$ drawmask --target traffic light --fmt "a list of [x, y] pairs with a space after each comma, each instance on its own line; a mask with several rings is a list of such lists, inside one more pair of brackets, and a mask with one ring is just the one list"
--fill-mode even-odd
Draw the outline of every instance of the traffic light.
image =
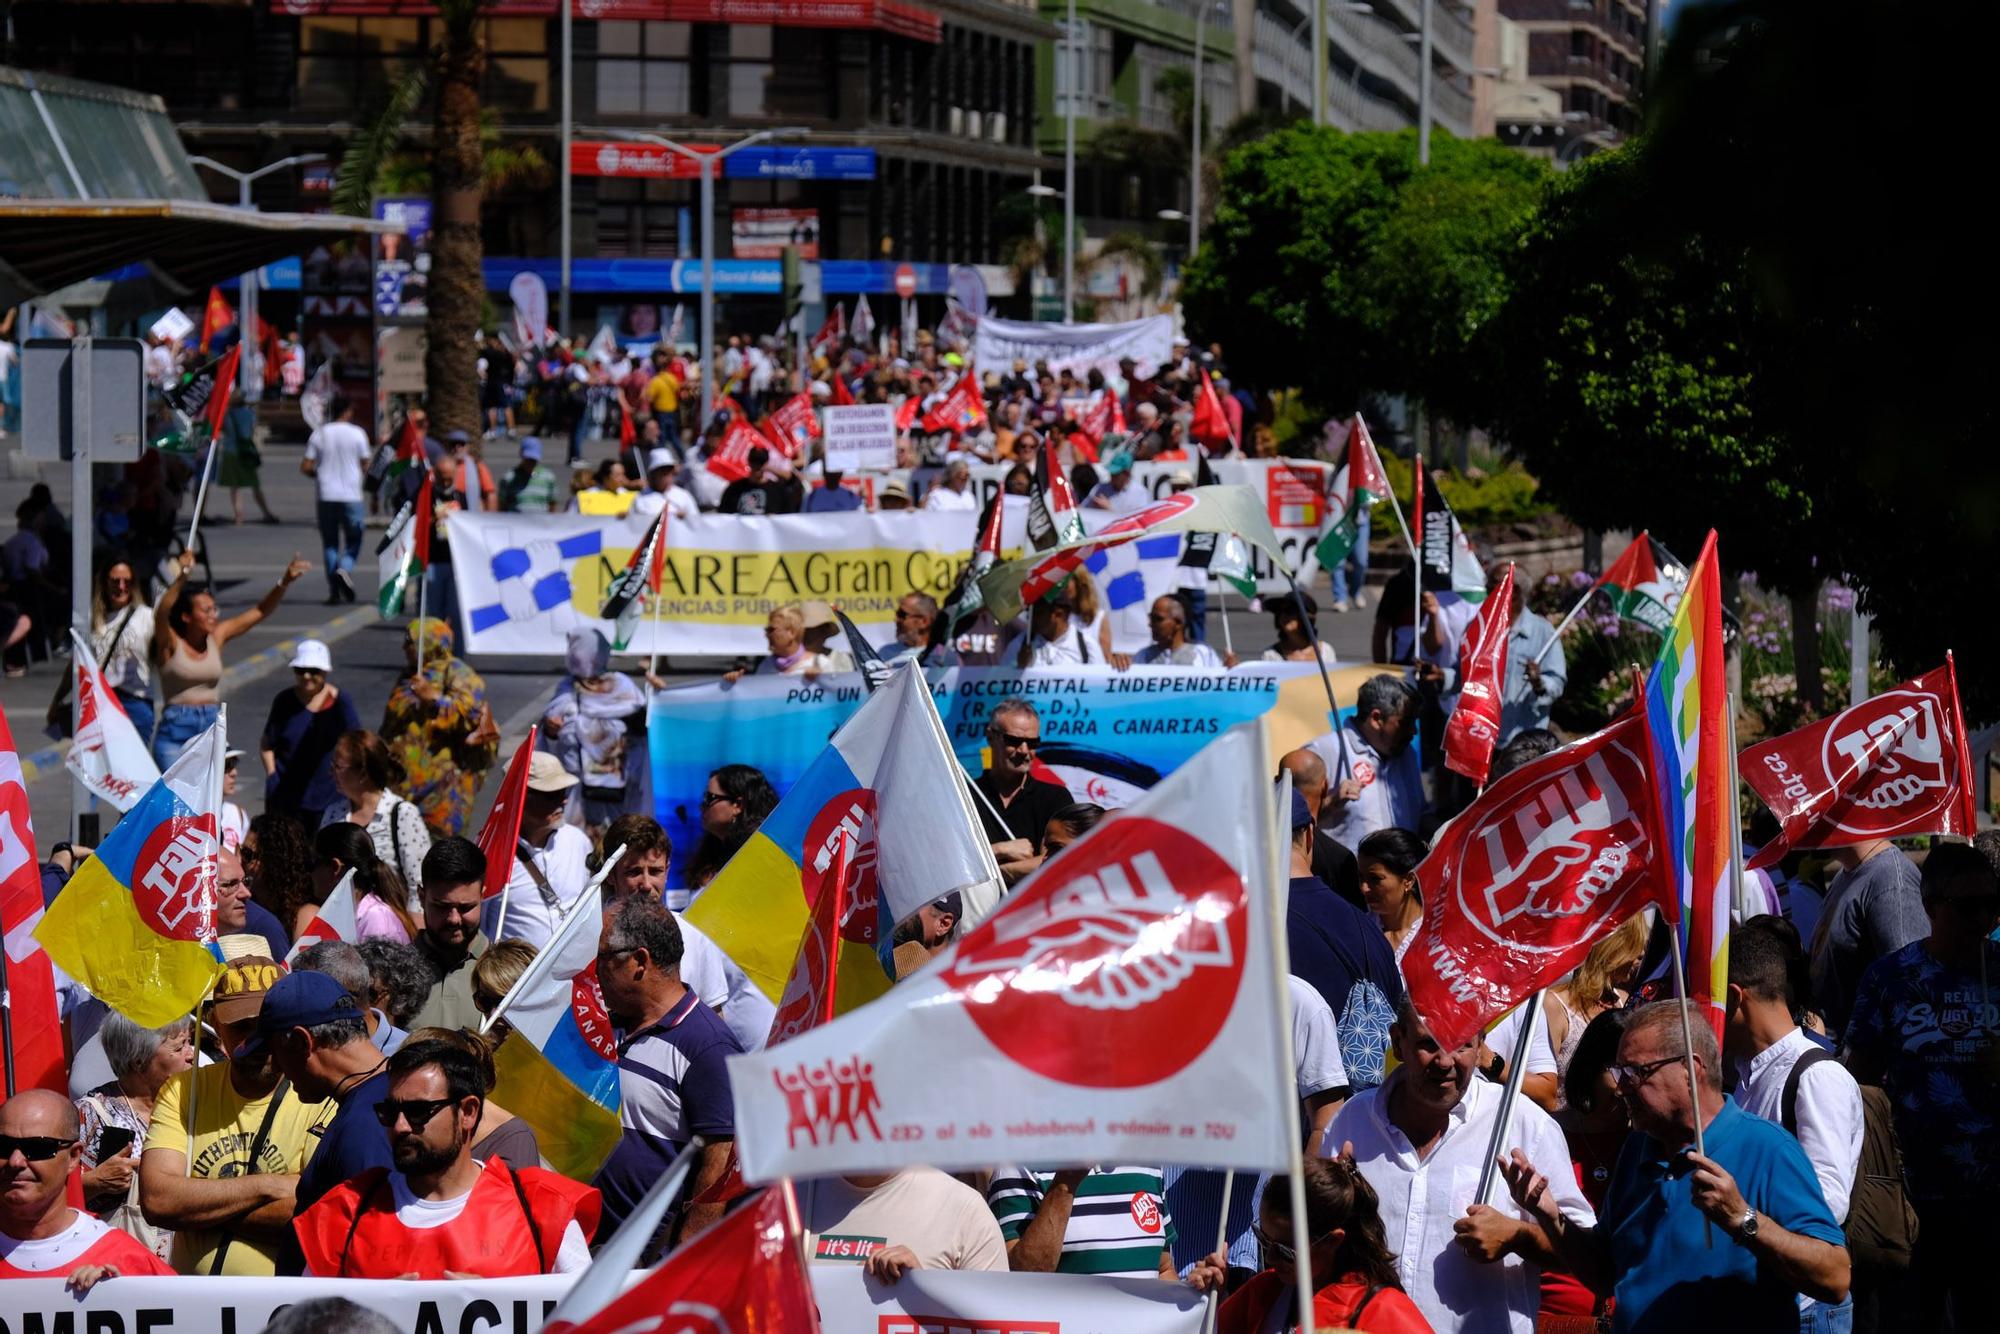
[[798, 319], [804, 302], [804, 281], [799, 250], [796, 246], [788, 245], [783, 248], [781, 255], [781, 288], [784, 323], [788, 326]]

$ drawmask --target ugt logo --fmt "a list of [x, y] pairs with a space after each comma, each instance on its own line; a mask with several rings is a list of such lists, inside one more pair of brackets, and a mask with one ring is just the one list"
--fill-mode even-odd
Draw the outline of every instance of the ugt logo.
[[802, 1133], [811, 1147], [832, 1146], [843, 1132], [857, 1144], [864, 1124], [870, 1137], [879, 1142], [883, 1137], [874, 1115], [882, 1106], [873, 1079], [873, 1067], [857, 1056], [839, 1064], [830, 1058], [814, 1068], [802, 1064], [789, 1074], [773, 1071], [773, 1078], [786, 1103], [788, 1119], [788, 1148], [793, 1148]]

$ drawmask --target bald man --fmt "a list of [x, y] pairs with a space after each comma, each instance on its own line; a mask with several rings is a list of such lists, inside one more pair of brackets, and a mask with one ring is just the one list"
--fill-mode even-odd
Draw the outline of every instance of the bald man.
[[1324, 762], [1308, 747], [1286, 753], [1280, 760], [1281, 770], [1292, 774], [1293, 788], [1305, 801], [1316, 822], [1310, 866], [1314, 875], [1355, 907], [1368, 911], [1360, 890], [1357, 859], [1354, 854], [1330, 836], [1318, 823], [1322, 818], [1328, 787], [1328, 778]]
[[0, 1105], [0, 1279], [63, 1277], [79, 1295], [102, 1279], [124, 1275], [171, 1275], [174, 1271], [137, 1240], [68, 1205], [66, 1183], [81, 1154], [80, 1129], [75, 1107], [61, 1094], [29, 1088]]
[[253, 900], [238, 852], [223, 847], [218, 853], [216, 918], [218, 934], [222, 936], [241, 935], [256, 938], [261, 941], [245, 948], [276, 960], [284, 960], [290, 952], [290, 940], [287, 930], [274, 915]]

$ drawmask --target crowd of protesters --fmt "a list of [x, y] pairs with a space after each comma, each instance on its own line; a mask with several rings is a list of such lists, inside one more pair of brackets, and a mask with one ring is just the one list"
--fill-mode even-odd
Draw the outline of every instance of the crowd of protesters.
[[[1297, 1235], [1283, 1177], [1235, 1193], [1225, 1216], [1218, 1173], [1141, 1163], [1005, 1164], [957, 1176], [924, 1167], [798, 1183], [815, 1262], [862, 1265], [883, 1283], [924, 1268], [1061, 1272], [1187, 1283], [1220, 1294], [1219, 1329], [1246, 1333], [1293, 1327], [1292, 1261], [1306, 1252], [1316, 1320], [1368, 1331], [1973, 1330], [1980, 1210], [2000, 1175], [2000, 1090], [1990, 977], [2000, 916], [2000, 837], [1908, 849], [1883, 840], [1790, 857], [1763, 877], [1733, 932], [1722, 1036], [1673, 1000], [1664, 925], [1636, 918], [1600, 941], [1573, 974], [1484, 1034], [1446, 1051], [1404, 991], [1399, 967], [1424, 914], [1427, 841], [1467, 800], [1430, 748], [1455, 700], [1467, 604], [1401, 573], [1377, 599], [1377, 661], [1348, 722], [1281, 760], [1290, 784], [1287, 938], [1304, 1165], [1306, 1235]], [[677, 860], [643, 772], [644, 693], [593, 629], [573, 634], [530, 769], [506, 896], [486, 897], [487, 857], [466, 835], [498, 746], [480, 675], [458, 656], [449, 612], [409, 628], [406, 671], [372, 731], [340, 690], [326, 645], [304, 640], [264, 725], [265, 804], [220, 859], [223, 975], [199, 1019], [147, 1030], [71, 994], [72, 1099], [26, 1093], [0, 1106], [0, 1277], [63, 1275], [80, 1287], [134, 1273], [483, 1278], [579, 1270], [695, 1135], [708, 1145], [650, 1254], [713, 1227], [727, 1206], [700, 1197], [726, 1175], [735, 1111], [726, 1057], [763, 1043], [771, 1002], [682, 912], [771, 814], [779, 797], [752, 754], [716, 770], [698, 795], [702, 840]], [[571, 448], [631, 420], [632, 450], [569, 485], [583, 513], [683, 506], [772, 514], [839, 485], [752, 457], [753, 480], [718, 491], [701, 463], [723, 424], [690, 420], [699, 373], [672, 352], [524, 360], [493, 343], [482, 371], [490, 434], [429, 442], [445, 505], [557, 510], [566, 500], [537, 436], [520, 440], [520, 464], [496, 478], [479, 453], [528, 422]], [[991, 422], [970, 436], [909, 436], [907, 463], [935, 467], [940, 508], [963, 508], [965, 459], [1021, 463], [1045, 447], [1076, 457], [1080, 411], [1109, 393], [1132, 428], [1110, 446], [1126, 460], [1187, 458], [1189, 401], [1213, 350], [1142, 377], [972, 367], [934, 341], [901, 354], [892, 337], [880, 350], [838, 343], [810, 369], [810, 394], [932, 403], [977, 372]], [[593, 1181], [549, 1171], [494, 1062], [506, 1026], [484, 1024], [615, 850], [598, 937], [597, 987], [618, 1033], [624, 1134]], [[151, 740], [163, 763], [213, 715], [222, 649], [304, 573], [296, 561], [257, 609], [225, 622], [187, 574], [192, 555], [157, 607], [147, 607], [130, 557], [104, 563], [93, 624], [107, 673], [135, 718], [159, 706]], [[1068, 848], [1107, 815], [1037, 769], [1043, 722], [1033, 702], [1012, 698], [990, 710], [980, 816], [1006, 883], [1060, 871]], [[1525, 668], [1507, 674], [1494, 780], [1560, 744], [1548, 721], [1567, 674], [1545, 620], [1522, 604], [1509, 608]], [[1002, 632], [996, 662], [1118, 666], [1086, 576]], [[753, 675], [852, 671], [830, 608], [809, 602], [774, 609]], [[733, 340], [713, 369], [721, 392], [752, 418], [798, 391], [771, 348]], [[1137, 661], [1220, 669], [1188, 597], [1154, 603], [1154, 642]], [[915, 973], [954, 938], [964, 904], [947, 893], [896, 929], [894, 973]], [[359, 940], [289, 952], [316, 905], [352, 871]], [[1274, 608], [1271, 660], [1331, 659], [1304, 599]], [[322, 495], [330, 601], [339, 599], [345, 526], [362, 501]], [[915, 593], [897, 611], [896, 655], [925, 653], [938, 607]], [[1477, 1194], [1516, 1050], [1526, 1054], [1493, 1189]], [[24, 506], [23, 594], [60, 524]], [[1114, 461], [1079, 494], [1116, 509], [1130, 472]], [[1224, 391], [1236, 437], [1258, 441], [1257, 405]], [[44, 868], [51, 899], [75, 866], [72, 848]], [[336, 466], [387, 482], [358, 455]]]

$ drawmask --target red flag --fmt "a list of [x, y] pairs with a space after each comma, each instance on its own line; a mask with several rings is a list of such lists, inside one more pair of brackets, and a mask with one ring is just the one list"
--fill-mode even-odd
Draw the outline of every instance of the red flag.
[[921, 400], [917, 394], [911, 394], [905, 398], [898, 408], [895, 417], [896, 428], [900, 431], [908, 431], [916, 421], [921, 404]]
[[750, 417], [733, 395], [723, 394], [719, 400], [722, 407], [729, 412], [732, 420], [748, 423]]
[[734, 481], [749, 476], [748, 455], [752, 448], [768, 448], [771, 442], [744, 419], [731, 420], [719, 445], [710, 454], [705, 464], [708, 471], [728, 481]]
[[235, 324], [237, 314], [223, 295], [219, 287], [212, 287], [204, 309], [199, 342], [199, 351], [205, 355], [209, 350], [211, 341], [215, 334]]
[[854, 406], [856, 402], [841, 371], [836, 366], [830, 378], [830, 403], [834, 406]]
[[1213, 448], [1234, 443], [1225, 412], [1205, 368], [1196, 395], [1189, 435], [1204, 446]]
[[926, 432], [948, 431], [955, 435], [964, 434], [986, 424], [987, 414], [974, 369], [969, 366], [941, 401], [921, 419], [920, 428]]
[[535, 750], [538, 727], [531, 726], [526, 737], [510, 761], [494, 804], [477, 839], [477, 845], [488, 861], [482, 896], [486, 899], [498, 898], [506, 886], [513, 868], [530, 768]]
[[545, 1326], [545, 1334], [597, 1334], [658, 1329], [818, 1334], [821, 1326], [806, 1267], [803, 1236], [789, 1183], [769, 1189], [678, 1249], [596, 1313], [580, 1321], [561, 1320]]
[[809, 394], [802, 392], [788, 400], [769, 415], [764, 424], [766, 431], [781, 452], [793, 460], [802, 457], [811, 440], [820, 437], [820, 425]]
[[42, 1088], [66, 1094], [68, 1084], [59, 1007], [54, 987], [52, 962], [32, 934], [44, 911], [40, 869], [24, 775], [4, 709], [0, 711], [0, 928], [4, 933], [7, 997], [11, 1015], [12, 1062], [16, 1088]]
[[636, 438], [632, 411], [621, 404], [619, 428], [619, 443], [621, 452], [632, 451]]
[[1659, 824], [1644, 703], [1603, 730], [1505, 774], [1441, 831], [1417, 874], [1426, 890], [1424, 919], [1401, 965], [1411, 998], [1443, 1050], [1451, 1050], [1477, 1034], [1488, 1022], [1579, 965], [1591, 946], [1649, 903], [1670, 903], [1673, 890]]
[[1510, 563], [1498, 588], [1489, 595], [1466, 630], [1459, 652], [1460, 697], [1443, 734], [1444, 765], [1483, 787], [1486, 783], [1494, 750], [1499, 738], [1508, 641], [1510, 634], [1514, 566]]
[[1948, 653], [1945, 665], [1819, 722], [1744, 750], [1738, 762], [1742, 778], [1781, 821], [1781, 833], [1749, 860], [1747, 870], [1773, 865], [1792, 849], [1839, 846], [1918, 834], [1972, 835], [1977, 831], [1975, 790], [1952, 656]]
[[1101, 460], [1097, 443], [1081, 432], [1069, 433], [1068, 440], [1078, 459], [1091, 464], [1096, 464]]
[[835, 303], [831, 308], [821, 327], [812, 339], [811, 348], [816, 354], [829, 343], [837, 343], [846, 336], [846, 326], [844, 310], [840, 303]]
[[220, 440], [225, 418], [230, 408], [239, 373], [242, 345], [239, 341], [223, 357], [215, 373], [215, 380], [207, 401], [203, 408], [203, 417], [210, 442]]
[[1622, 591], [1630, 591], [1643, 585], [1660, 583], [1660, 575], [1654, 558], [1649, 534], [1643, 530], [1626, 548], [1619, 558], [1604, 570], [1593, 587], [1611, 585]]
[[412, 556], [413, 563], [418, 569], [428, 571], [430, 564], [430, 545], [435, 522], [435, 505], [432, 473], [426, 469], [413, 509], [412, 521], [414, 525]]

